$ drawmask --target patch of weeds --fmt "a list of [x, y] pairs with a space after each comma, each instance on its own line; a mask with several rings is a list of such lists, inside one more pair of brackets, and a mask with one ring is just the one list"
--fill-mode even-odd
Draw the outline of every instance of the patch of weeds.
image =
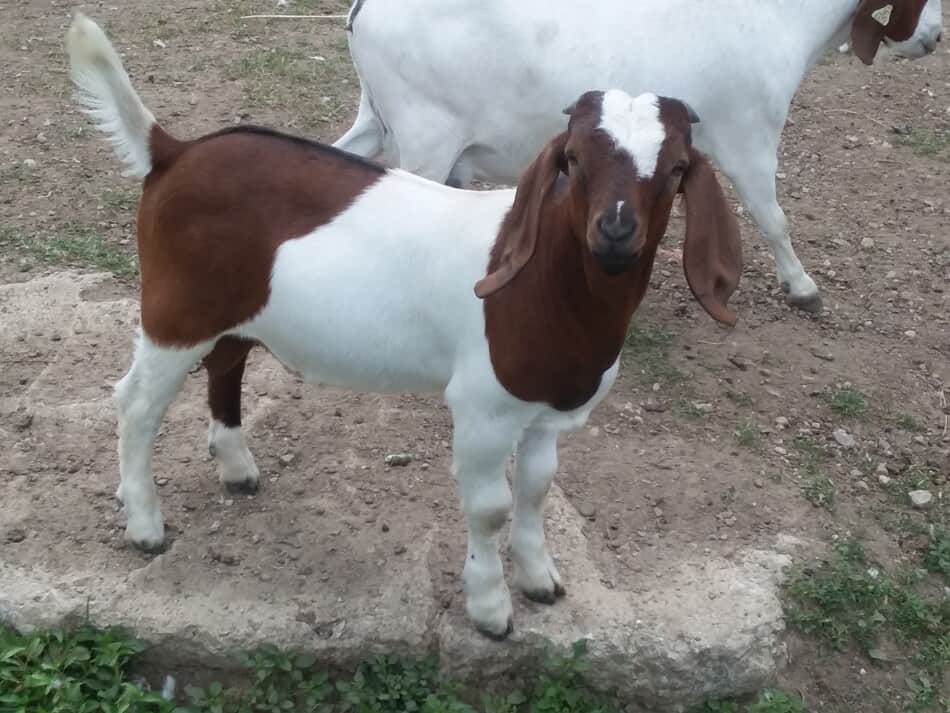
[[746, 419], [738, 423], [735, 433], [737, 442], [742, 446], [751, 449], [757, 449], [761, 443], [761, 433], [757, 424], [752, 419]]
[[139, 200], [138, 195], [127, 191], [106, 190], [101, 197], [101, 199], [104, 207], [113, 213], [132, 212], [136, 210]]
[[923, 559], [923, 565], [930, 572], [941, 575], [950, 585], [950, 531], [940, 528], [935, 528], [930, 535], [928, 547]]
[[896, 420], [896, 425], [903, 430], [912, 433], [919, 433], [924, 431], [924, 427], [910, 414], [899, 414]]
[[950, 600], [933, 601], [890, 578], [883, 569], [870, 563], [859, 543], [850, 540], [836, 545], [828, 558], [814, 566], [803, 566], [793, 572], [786, 586], [786, 611], [789, 623], [805, 633], [816, 636], [840, 652], [856, 644], [871, 660], [884, 661], [888, 658], [877, 646], [882, 638], [899, 642], [916, 650], [913, 659], [928, 672], [939, 672], [950, 664]]
[[133, 659], [144, 650], [144, 645], [116, 631], [101, 632], [86, 628], [69, 633], [59, 632], [21, 636], [8, 629], [0, 628], [0, 711], [112, 713], [116, 711], [134, 711], [138, 713], [171, 713], [174, 707], [155, 693], [141, 690], [127, 680], [128, 670]]
[[733, 701], [709, 701], [691, 710], [690, 713], [807, 713], [802, 703], [780, 690], [767, 690], [760, 695], [755, 702], [746, 705], [740, 708], [739, 704]]
[[933, 129], [917, 128], [912, 128], [901, 133], [898, 138], [898, 143], [911, 148], [915, 155], [920, 156], [940, 159], [946, 161], [950, 161], [950, 128]]
[[308, 61], [302, 54], [278, 47], [266, 49], [256, 49], [248, 52], [231, 65], [229, 74], [231, 79], [256, 79], [271, 80], [276, 79], [287, 80], [309, 78], [313, 71], [308, 69], [308, 62], [312, 67], [312, 61]]
[[674, 385], [685, 381], [685, 375], [669, 362], [669, 354], [674, 336], [670, 331], [658, 326], [648, 325], [640, 325], [631, 323], [624, 343], [623, 358], [625, 366], [636, 370], [644, 384], [660, 383], [666, 385]]
[[0, 169], [0, 183], [9, 186], [14, 184], [33, 185], [39, 182], [39, 177], [35, 170], [21, 163], [17, 163], [6, 166]]
[[867, 413], [867, 405], [865, 397], [861, 391], [851, 386], [836, 387], [831, 393], [824, 394], [822, 398], [833, 412], [844, 418], [861, 418]]
[[681, 398], [676, 400], [673, 406], [674, 413], [682, 417], [696, 420], [705, 416], [707, 412], [695, 402], [685, 398]]
[[725, 395], [736, 404], [736, 405], [746, 407], [752, 406], [753, 402], [753, 398], [746, 392], [741, 392], [730, 390], [728, 390]]
[[58, 233], [48, 236], [28, 235], [8, 228], [0, 232], [0, 246], [18, 249], [34, 259], [46, 264], [94, 269], [108, 271], [121, 278], [134, 278], [138, 271], [136, 258], [123, 252], [116, 246], [103, 239], [97, 230], [86, 226], [76, 225], [68, 225]]
[[801, 462], [800, 469], [803, 477], [802, 486], [802, 491], [806, 499], [816, 507], [822, 507], [830, 512], [834, 512], [835, 504], [836, 488], [834, 482], [825, 475], [821, 467], [825, 460], [825, 453], [820, 446], [807, 436], [797, 436], [792, 443], [792, 447], [799, 455]]

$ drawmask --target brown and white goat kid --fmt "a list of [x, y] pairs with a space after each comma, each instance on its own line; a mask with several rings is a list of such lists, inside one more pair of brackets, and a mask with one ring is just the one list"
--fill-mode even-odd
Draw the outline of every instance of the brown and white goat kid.
[[[141, 274], [141, 327], [130, 372], [114, 388], [119, 417], [120, 497], [127, 513], [127, 540], [146, 551], [162, 548], [165, 530], [151, 471], [151, 453], [160, 422], [189, 370], [201, 359], [207, 368], [211, 421], [209, 446], [220, 462], [220, 479], [226, 487], [256, 491], [260, 475], [240, 428], [240, 387], [248, 351], [257, 343], [309, 380], [369, 391], [443, 391], [454, 421], [453, 465], [469, 530], [463, 577], [469, 614], [480, 631], [498, 638], [510, 633], [512, 607], [496, 539], [514, 507], [510, 544], [517, 571], [516, 585], [530, 598], [549, 603], [565, 593], [560, 576], [544, 542], [542, 507], [557, 467], [557, 435], [582, 425], [613, 384], [628, 324], [647, 288], [654, 259], [677, 191], [685, 193], [688, 220], [683, 262], [689, 284], [702, 306], [719, 322], [735, 323], [726, 302], [739, 282], [741, 255], [738, 227], [708, 161], [690, 146], [692, 112], [681, 102], [647, 93], [634, 98], [619, 90], [585, 93], [569, 111], [569, 127], [546, 146], [514, 190], [475, 192], [452, 189], [398, 170], [388, 170], [323, 145], [261, 129], [237, 126], [189, 142], [165, 133], [139, 99], [107, 38], [93, 21], [78, 15], [67, 37], [72, 73], [84, 105], [133, 174], [145, 177], [137, 225]], [[512, 497], [505, 464], [516, 450]]]

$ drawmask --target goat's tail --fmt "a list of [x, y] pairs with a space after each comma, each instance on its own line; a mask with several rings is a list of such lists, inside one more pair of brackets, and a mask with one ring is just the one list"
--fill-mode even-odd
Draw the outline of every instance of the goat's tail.
[[162, 131], [152, 113], [147, 109], [134, 89], [118, 55], [102, 29], [93, 20], [78, 12], [67, 34], [66, 43], [70, 61], [71, 77], [78, 89], [77, 100], [84, 112], [91, 116], [99, 130], [106, 134], [107, 139], [126, 168], [125, 174], [146, 177], [155, 165], [170, 157], [182, 144]]

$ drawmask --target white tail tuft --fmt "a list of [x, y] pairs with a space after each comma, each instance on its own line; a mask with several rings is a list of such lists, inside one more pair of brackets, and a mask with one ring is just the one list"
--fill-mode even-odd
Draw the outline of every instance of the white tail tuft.
[[126, 165], [125, 175], [144, 177], [150, 173], [152, 166], [149, 143], [152, 126], [156, 123], [154, 116], [144, 105], [135, 91], [118, 55], [100, 27], [85, 15], [77, 13], [65, 39], [71, 66], [71, 77], [78, 89], [78, 101], [83, 110], [93, 119], [98, 129], [104, 132], [120, 160]]

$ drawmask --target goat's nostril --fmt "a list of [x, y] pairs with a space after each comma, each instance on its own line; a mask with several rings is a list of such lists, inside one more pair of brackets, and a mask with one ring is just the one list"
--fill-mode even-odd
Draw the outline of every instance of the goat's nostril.
[[636, 227], [636, 223], [623, 220], [622, 218], [613, 220], [601, 218], [598, 222], [598, 226], [601, 233], [608, 241], [618, 242], [629, 238], [634, 234]]

